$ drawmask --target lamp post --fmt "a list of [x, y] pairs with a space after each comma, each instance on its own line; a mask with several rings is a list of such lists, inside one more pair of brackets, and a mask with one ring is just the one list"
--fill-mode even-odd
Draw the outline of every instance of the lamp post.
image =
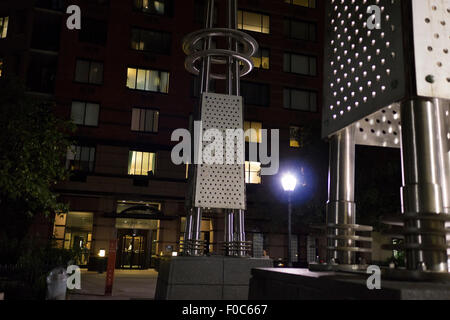
[[284, 191], [287, 192], [288, 196], [288, 267], [291, 268], [292, 266], [292, 255], [291, 240], [292, 236], [291, 231], [291, 222], [292, 210], [291, 197], [292, 193], [295, 189], [297, 182], [297, 180], [295, 176], [289, 173], [287, 173], [282, 177], [281, 181]]

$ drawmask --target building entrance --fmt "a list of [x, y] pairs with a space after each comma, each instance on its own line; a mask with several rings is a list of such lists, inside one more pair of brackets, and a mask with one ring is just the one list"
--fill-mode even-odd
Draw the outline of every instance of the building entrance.
[[118, 231], [118, 256], [117, 263], [116, 267], [122, 269], [147, 269], [149, 266], [149, 262], [150, 258], [149, 254], [149, 250], [148, 237], [149, 230], [131, 230], [123, 229]]

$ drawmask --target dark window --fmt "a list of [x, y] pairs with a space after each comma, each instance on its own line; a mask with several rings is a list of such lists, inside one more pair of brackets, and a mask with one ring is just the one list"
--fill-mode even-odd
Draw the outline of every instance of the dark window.
[[155, 110], [139, 108], [132, 108], [132, 118], [131, 129], [132, 131], [147, 132], [151, 132], [155, 133], [158, 132], [159, 116], [159, 111]]
[[71, 118], [74, 123], [79, 125], [90, 126], [98, 126], [99, 111], [100, 107], [99, 104], [95, 103], [77, 101], [73, 101], [71, 108]]
[[244, 103], [248, 105], [269, 106], [270, 102], [270, 96], [269, 92], [270, 88], [269, 85], [242, 81], [241, 84], [241, 93], [244, 99]]
[[162, 54], [170, 54], [171, 42], [171, 35], [165, 32], [153, 31], [141, 29], [133, 28], [132, 30], [131, 47], [132, 49], [142, 51], [147, 51]]
[[28, 67], [27, 76], [27, 86], [31, 91], [44, 93], [51, 94], [54, 92], [54, 86], [56, 77], [56, 73], [58, 62], [58, 56], [37, 52], [32, 52], [30, 55], [30, 63]]
[[33, 23], [31, 43], [31, 48], [48, 51], [58, 51], [60, 46], [61, 18], [61, 16], [50, 12], [45, 11], [37, 15], [34, 15], [33, 19]]
[[97, 5], [109, 5], [109, 0], [88, 0], [89, 3]]
[[95, 151], [95, 147], [83, 146], [73, 146], [68, 149], [67, 155], [66, 166], [70, 171], [94, 172]]
[[76, 82], [96, 84], [103, 84], [103, 63], [99, 62], [92, 61], [86, 60], [80, 60], [80, 59], [76, 61], [75, 80]]
[[289, 72], [303, 75], [316, 76], [317, 74], [317, 61], [316, 57], [314, 57], [305, 55], [286, 53], [284, 55], [284, 72]]
[[309, 41], [317, 41], [317, 25], [314, 23], [303, 21], [284, 19], [284, 30], [285, 36], [293, 39]]
[[85, 18], [82, 23], [82, 27], [79, 33], [79, 42], [85, 42], [100, 45], [105, 45], [106, 41], [107, 41], [108, 25], [106, 22], [88, 18]]
[[58, 11], [62, 11], [64, 8], [64, 0], [37, 0], [35, 4], [36, 7], [54, 10]]
[[15, 24], [14, 32], [17, 34], [23, 34], [26, 32], [27, 24], [27, 11], [25, 10], [20, 10], [22, 11], [18, 11], [15, 16]]
[[304, 111], [317, 112], [317, 92], [313, 91], [296, 89], [287, 89], [285, 88], [283, 92], [284, 94], [284, 108], [289, 109]]

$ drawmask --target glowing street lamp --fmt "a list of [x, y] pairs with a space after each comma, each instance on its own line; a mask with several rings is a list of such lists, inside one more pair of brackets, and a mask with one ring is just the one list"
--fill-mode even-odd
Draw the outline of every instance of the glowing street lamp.
[[293, 175], [290, 173], [285, 173], [282, 178], [281, 181], [284, 191], [288, 193], [288, 267], [291, 268], [292, 266], [292, 258], [291, 237], [292, 239], [291, 230], [291, 218], [292, 214], [291, 195], [294, 190], [295, 190], [297, 183], [297, 178]]
[[294, 191], [297, 184], [297, 180], [295, 176], [290, 173], [288, 173], [284, 175], [283, 176], [281, 180], [281, 181], [284, 191], [291, 192], [293, 192]]

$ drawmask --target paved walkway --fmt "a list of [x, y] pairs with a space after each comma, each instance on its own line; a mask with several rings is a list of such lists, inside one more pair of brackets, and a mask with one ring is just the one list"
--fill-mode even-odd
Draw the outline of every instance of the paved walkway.
[[81, 271], [81, 290], [74, 290], [68, 294], [68, 300], [146, 300], [153, 300], [155, 293], [158, 273], [154, 269], [144, 270], [117, 270], [116, 268], [114, 276], [114, 283], [112, 296], [104, 296], [106, 272], [101, 274], [95, 272], [84, 270]]

